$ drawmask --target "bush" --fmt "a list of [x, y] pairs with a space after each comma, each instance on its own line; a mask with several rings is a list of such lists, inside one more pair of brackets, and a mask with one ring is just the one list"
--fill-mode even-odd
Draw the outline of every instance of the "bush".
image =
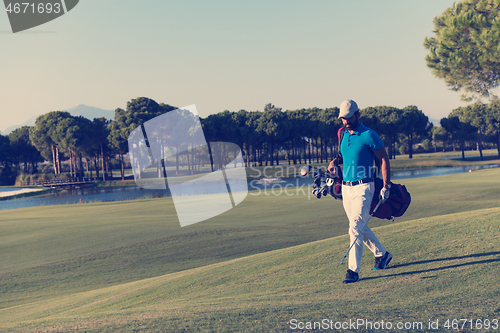
[[13, 169], [8, 167], [3, 167], [5, 168], [0, 168], [0, 186], [10, 186], [15, 184], [16, 174], [16, 173]]
[[63, 173], [56, 175], [52, 172], [50, 173], [46, 173], [40, 172], [42, 173], [33, 174], [33, 175], [26, 173], [20, 173], [15, 179], [15, 185], [18, 186], [23, 186], [30, 185], [38, 181], [47, 181], [55, 179], [65, 179], [70, 178], [70, 177], [69, 173]]
[[425, 151], [429, 151], [429, 150], [431, 146], [431, 140], [427, 139], [425, 139], [422, 144], [423, 148]]
[[423, 153], [427, 151], [422, 145], [420, 145], [415, 148], [417, 149], [414, 149], [414, 153]]
[[43, 173], [54, 173], [54, 170], [51, 164], [48, 164], [44, 165], [44, 166], [41, 171]]

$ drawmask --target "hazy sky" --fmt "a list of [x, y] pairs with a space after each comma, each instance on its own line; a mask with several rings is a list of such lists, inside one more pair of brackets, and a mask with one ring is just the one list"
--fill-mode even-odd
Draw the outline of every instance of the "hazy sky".
[[454, 0], [386, 1], [295, 0], [212, 1], [124, 0], [82, 0], [75, 8], [58, 19], [23, 32], [12, 34], [5, 8], [0, 10], [0, 37], [2, 48], [0, 55], [1, 130], [22, 123], [31, 117], [51, 111], [66, 109], [82, 104], [112, 110], [125, 107], [128, 100], [143, 96], [179, 107], [195, 104], [201, 117], [226, 110], [262, 110], [267, 102], [285, 109], [338, 106], [345, 98], [355, 99], [361, 108], [380, 105], [400, 107], [415, 105], [431, 118], [440, 119], [456, 107], [464, 105], [458, 93], [448, 90], [444, 82], [434, 77], [425, 62], [424, 38], [433, 34], [433, 18], [452, 5]]

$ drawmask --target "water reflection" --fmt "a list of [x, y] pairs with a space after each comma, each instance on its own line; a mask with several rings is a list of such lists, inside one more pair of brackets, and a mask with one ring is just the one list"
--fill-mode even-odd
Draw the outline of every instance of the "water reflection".
[[151, 198], [169, 196], [169, 192], [164, 190], [163, 191], [142, 189], [136, 186], [128, 186], [124, 187], [111, 187], [107, 188], [97, 187], [91, 187], [66, 190], [50, 194], [11, 200], [0, 201], [0, 210], [5, 209], [13, 209], [39, 206], [52, 205], [71, 204], [93, 202], [106, 202], [130, 200], [145, 198]]
[[400, 171], [396, 171], [392, 172], [391, 178], [395, 180], [396, 179], [414, 178], [435, 176], [468, 172], [472, 170], [486, 169], [491, 168], [496, 168], [500, 167], [500, 165], [496, 164], [490, 165], [471, 166], [453, 167], [446, 167], [427, 169], [416, 170]]

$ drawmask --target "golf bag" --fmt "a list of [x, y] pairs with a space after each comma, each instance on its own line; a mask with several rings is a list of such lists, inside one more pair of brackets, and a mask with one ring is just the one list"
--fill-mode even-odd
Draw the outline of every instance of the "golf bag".
[[[378, 208], [373, 215], [381, 219], [387, 219], [392, 220], [396, 217], [400, 217], [405, 213], [411, 202], [411, 196], [410, 194], [404, 185], [392, 183], [389, 198], [382, 204]], [[379, 195], [380, 191], [383, 187], [383, 181], [379, 178], [375, 178], [375, 192], [373, 200], [371, 205], [370, 214], [372, 213], [375, 207], [379, 201]]]
[[312, 194], [316, 196], [318, 199], [324, 196], [330, 195], [336, 199], [342, 199], [342, 175], [338, 176], [320, 169], [316, 169], [314, 172], [314, 178], [313, 189]]

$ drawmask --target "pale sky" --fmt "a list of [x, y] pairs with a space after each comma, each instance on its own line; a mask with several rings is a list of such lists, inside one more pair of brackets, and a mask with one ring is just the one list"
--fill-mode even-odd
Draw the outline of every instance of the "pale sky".
[[380, 105], [400, 107], [415, 105], [431, 118], [439, 120], [455, 108], [465, 105], [460, 99], [460, 93], [449, 91], [443, 81], [434, 77], [425, 62], [424, 37], [433, 35], [433, 18], [452, 5], [454, 0], [386, 1], [294, 0], [212, 1], [122, 0], [81, 0], [73, 10], [49, 23], [13, 35], [4, 6], [0, 12], [0, 37], [2, 48], [0, 55], [1, 130], [24, 122], [30, 118], [50, 111], [66, 109], [82, 104], [110, 110], [126, 107], [127, 101], [143, 96], [179, 107], [195, 104], [201, 117], [226, 110], [262, 110], [267, 102], [287, 110], [315, 107], [324, 108], [338, 106], [347, 98], [354, 99], [361, 108]]

